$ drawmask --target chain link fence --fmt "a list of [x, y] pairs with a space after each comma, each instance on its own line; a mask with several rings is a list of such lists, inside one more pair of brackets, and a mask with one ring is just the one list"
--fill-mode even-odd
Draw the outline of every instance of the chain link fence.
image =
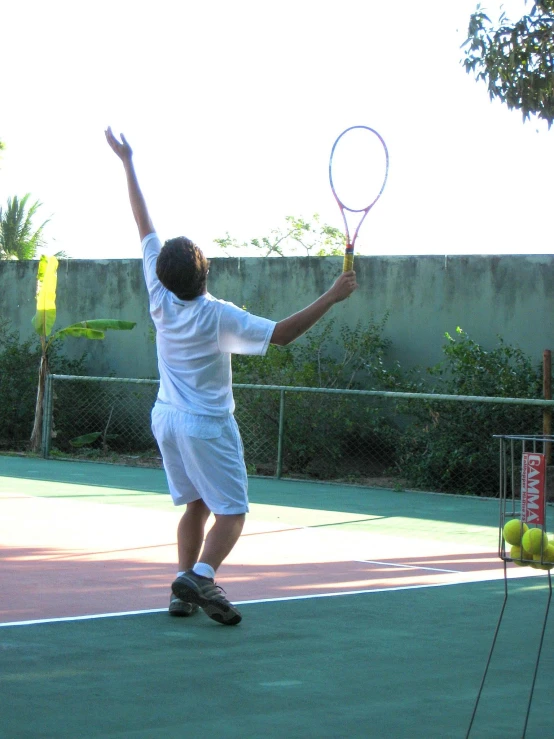
[[[244, 444], [248, 474], [352, 483], [369, 486], [498, 497], [499, 491], [498, 441], [492, 436], [502, 434], [540, 434], [552, 411], [554, 400], [499, 398], [373, 391], [363, 391], [235, 384], [236, 414]], [[161, 466], [161, 458], [150, 429], [150, 415], [158, 390], [158, 381], [57, 375], [48, 376], [43, 424], [43, 455], [156, 466]]]

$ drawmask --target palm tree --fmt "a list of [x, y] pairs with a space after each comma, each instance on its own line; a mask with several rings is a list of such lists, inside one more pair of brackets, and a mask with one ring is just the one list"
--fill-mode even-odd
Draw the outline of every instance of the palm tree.
[[7, 207], [4, 211], [0, 206], [0, 259], [29, 260], [35, 258], [38, 249], [44, 245], [42, 234], [43, 230], [49, 219], [45, 220], [36, 230], [32, 222], [38, 208], [42, 205], [38, 200], [27, 206], [31, 194], [27, 193], [21, 200], [16, 196], [7, 199]]

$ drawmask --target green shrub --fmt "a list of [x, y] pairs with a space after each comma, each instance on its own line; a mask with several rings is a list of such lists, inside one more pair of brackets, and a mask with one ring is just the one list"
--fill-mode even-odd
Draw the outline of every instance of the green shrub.
[[[365, 476], [382, 472], [384, 463], [389, 464], [398, 442], [398, 431], [393, 418], [388, 417], [377, 399], [331, 394], [287, 392], [283, 447], [283, 465], [288, 473], [330, 479], [340, 477]], [[371, 320], [363, 326], [361, 322], [353, 329], [346, 326], [335, 332], [335, 320], [321, 322], [298, 342], [285, 347], [270, 346], [266, 357], [233, 356], [233, 381], [238, 384], [256, 384], [345, 389], [392, 389], [402, 384], [401, 373], [398, 364], [387, 370], [386, 357], [391, 341], [383, 336], [386, 316], [379, 324]], [[264, 471], [274, 474], [270, 450], [277, 449], [280, 398], [278, 392], [260, 391], [237, 391], [237, 417], [243, 433], [247, 463], [254, 464], [260, 457], [260, 450], [268, 450], [263, 464]]]
[[[397, 411], [409, 417], [410, 421], [402, 435], [399, 464], [403, 475], [412, 486], [445, 492], [498, 495], [498, 441], [492, 437], [496, 434], [540, 434], [542, 430], [542, 409], [533, 406], [416, 400], [397, 403]], [[497, 346], [489, 351], [471, 339], [461, 328], [457, 328], [457, 338], [446, 334], [446, 343], [443, 348], [445, 359], [427, 370], [426, 375], [418, 384], [418, 391], [446, 394], [496, 397], [540, 398], [542, 390], [542, 372], [540, 366], [534, 366], [530, 358], [519, 349], [508, 345], [499, 337]]]
[[393, 389], [401, 385], [404, 380], [398, 363], [387, 369], [386, 356], [392, 342], [383, 335], [387, 315], [378, 324], [370, 318], [366, 324], [359, 321], [354, 329], [344, 325], [336, 332], [336, 319], [323, 320], [298, 341], [285, 347], [270, 346], [265, 357], [233, 355], [233, 382], [241, 384], [265, 384], [329, 388], [354, 389]]
[[[16, 332], [10, 329], [9, 322], [0, 322], [0, 396], [3, 400], [0, 404], [0, 448], [14, 450], [27, 448], [33, 426], [41, 350], [38, 340], [33, 337], [21, 342]], [[53, 345], [50, 357], [50, 368], [52, 373], [85, 375], [85, 354], [79, 360], [69, 360], [61, 355], [60, 341]]]

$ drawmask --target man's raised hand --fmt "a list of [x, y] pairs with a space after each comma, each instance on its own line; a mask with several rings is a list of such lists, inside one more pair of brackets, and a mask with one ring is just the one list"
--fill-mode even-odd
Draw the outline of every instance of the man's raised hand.
[[115, 153], [123, 162], [131, 160], [133, 151], [122, 133], [121, 136], [121, 142], [115, 137], [110, 127], [108, 127], [105, 132], [106, 139], [111, 148]]
[[343, 273], [339, 276], [329, 291], [335, 302], [339, 302], [348, 298], [358, 287], [356, 280], [356, 273], [352, 270]]

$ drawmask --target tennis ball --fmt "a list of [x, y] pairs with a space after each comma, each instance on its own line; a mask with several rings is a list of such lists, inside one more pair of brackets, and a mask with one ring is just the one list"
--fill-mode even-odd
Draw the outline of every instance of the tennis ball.
[[514, 564], [518, 566], [529, 566], [531, 562], [519, 561], [520, 560], [532, 560], [533, 556], [528, 552], [524, 550], [518, 545], [511, 546], [510, 555]]
[[539, 528], [533, 528], [525, 532], [522, 538], [522, 545], [525, 550], [532, 554], [540, 554], [541, 550], [541, 543], [545, 550], [548, 545], [548, 536]]
[[554, 543], [551, 543], [544, 549], [542, 557], [543, 562], [541, 565], [541, 553], [534, 554], [533, 559], [535, 562], [535, 568], [540, 569], [549, 570], [554, 567]]
[[505, 524], [503, 531], [504, 538], [507, 543], [511, 545], [520, 545], [522, 536], [529, 528], [527, 524], [522, 522], [518, 519], [512, 519]]

